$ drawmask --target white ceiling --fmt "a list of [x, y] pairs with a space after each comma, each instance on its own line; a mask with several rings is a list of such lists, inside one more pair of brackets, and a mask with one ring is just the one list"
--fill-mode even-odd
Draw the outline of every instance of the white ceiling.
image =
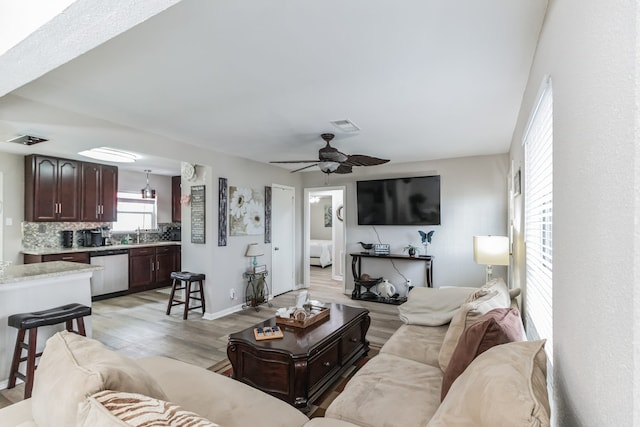
[[[51, 141], [29, 148], [0, 142], [0, 151], [37, 152], [72, 157], [81, 149], [104, 145], [136, 151], [136, 141], [156, 138], [201, 147], [259, 161], [317, 158], [321, 132], [337, 133], [333, 145], [347, 154], [361, 153], [389, 159], [394, 163], [507, 152], [546, 8], [546, 0], [403, 0], [399, 1], [341, 0], [306, 2], [295, 0], [213, 1], [185, 0], [0, 98], [0, 141], [25, 133], [47, 137]], [[167, 175], [178, 171], [176, 159], [163, 159], [161, 146], [134, 165], [136, 171], [150, 168]], [[331, 126], [330, 120], [350, 119], [362, 129], [356, 134], [346, 134]], [[18, 44], [12, 54], [38, 55], [44, 52], [21, 51]]]

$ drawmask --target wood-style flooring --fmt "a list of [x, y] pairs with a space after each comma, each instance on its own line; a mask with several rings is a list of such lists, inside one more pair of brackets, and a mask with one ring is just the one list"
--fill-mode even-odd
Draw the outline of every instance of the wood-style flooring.
[[[190, 311], [187, 321], [182, 319], [182, 306], [173, 307], [171, 316], [166, 315], [169, 288], [165, 288], [93, 302], [92, 321], [93, 337], [124, 356], [136, 359], [141, 357], [159, 355], [179, 360], [205, 368], [209, 367], [225, 359], [228, 335], [246, 328], [273, 316], [277, 308], [295, 305], [295, 299], [300, 291], [295, 290], [271, 299], [272, 307], [261, 305], [258, 311], [250, 308], [213, 320], [204, 320], [199, 310]], [[331, 279], [331, 269], [311, 266], [311, 285], [309, 291], [311, 299], [327, 302], [335, 302], [369, 309], [372, 322], [366, 338], [373, 344], [382, 345], [401, 324], [397, 306], [364, 301], [351, 300], [350, 296], [342, 294], [342, 284]], [[0, 392], [0, 408], [13, 401], [20, 400], [22, 387]]]

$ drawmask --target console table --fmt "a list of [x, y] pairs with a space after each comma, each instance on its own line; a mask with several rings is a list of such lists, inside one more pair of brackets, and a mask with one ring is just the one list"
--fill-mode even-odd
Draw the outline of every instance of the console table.
[[[428, 255], [422, 256], [411, 256], [399, 254], [379, 255], [366, 252], [349, 254], [352, 256], [352, 271], [354, 279], [355, 288], [352, 297], [354, 299], [360, 299], [361, 274], [362, 258], [377, 259], [384, 259], [408, 261], [420, 261], [425, 263], [426, 283], [427, 287], [433, 287], [433, 257]], [[388, 302], [394, 304], [400, 303], [405, 301], [387, 301], [383, 298], [384, 301], [380, 300], [377, 302]]]

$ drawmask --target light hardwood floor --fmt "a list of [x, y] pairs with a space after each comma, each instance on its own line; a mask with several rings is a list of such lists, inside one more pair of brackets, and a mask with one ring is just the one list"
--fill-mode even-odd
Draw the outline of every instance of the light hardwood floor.
[[[274, 316], [276, 308], [294, 305], [299, 290], [289, 292], [271, 299], [272, 307], [261, 305], [259, 311], [248, 309], [214, 320], [204, 320], [199, 311], [191, 311], [187, 320], [182, 320], [181, 306], [174, 307], [170, 316], [165, 315], [169, 288], [165, 288], [94, 302], [92, 314], [93, 337], [121, 354], [134, 359], [147, 356], [159, 355], [176, 359], [205, 368], [209, 367], [225, 359], [228, 335], [246, 328]], [[351, 300], [350, 296], [342, 294], [342, 284], [331, 279], [331, 269], [311, 266], [311, 285], [309, 291], [311, 299], [327, 302], [335, 302], [369, 309], [372, 321], [366, 338], [373, 344], [382, 345], [401, 324], [397, 306], [363, 301]], [[0, 407], [19, 399], [21, 387], [0, 392]]]

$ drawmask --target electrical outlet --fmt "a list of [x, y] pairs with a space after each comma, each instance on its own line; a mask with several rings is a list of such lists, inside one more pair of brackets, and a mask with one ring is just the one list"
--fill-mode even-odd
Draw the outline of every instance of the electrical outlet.
[[229, 296], [231, 300], [235, 300], [235, 289], [231, 288], [229, 292]]

